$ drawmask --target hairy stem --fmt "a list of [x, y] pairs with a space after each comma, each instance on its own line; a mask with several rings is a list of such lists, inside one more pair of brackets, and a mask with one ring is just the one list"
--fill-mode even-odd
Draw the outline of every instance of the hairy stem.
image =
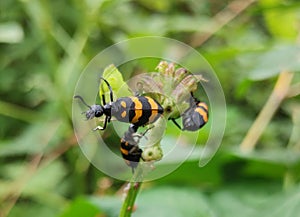
[[135, 199], [136, 199], [138, 193], [142, 183], [136, 182], [130, 182], [129, 185], [129, 190], [127, 194], [126, 198], [121, 209], [119, 217], [130, 217], [134, 208]]
[[141, 187], [143, 178], [143, 167], [140, 165], [139, 165], [136, 170], [133, 176], [131, 181], [128, 183], [129, 187], [127, 194], [120, 211], [119, 217], [130, 217], [131, 215], [134, 210], [134, 206], [137, 195]]

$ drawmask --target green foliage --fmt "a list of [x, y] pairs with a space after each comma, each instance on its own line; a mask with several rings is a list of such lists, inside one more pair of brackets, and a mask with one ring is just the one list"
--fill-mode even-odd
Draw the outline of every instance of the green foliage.
[[[299, 212], [299, 186], [294, 191], [283, 194], [276, 191], [279, 186], [264, 182], [262, 183], [256, 183], [256, 186], [248, 183], [241, 183], [237, 185], [231, 185], [208, 195], [202, 193], [198, 188], [172, 187], [163, 186], [143, 191], [137, 201], [137, 211], [133, 213], [133, 216], [157, 216], [162, 217], [171, 215], [176, 217], [187, 216], [195, 217], [204, 216], [222, 216], [227, 217], [240, 215], [241, 212], [244, 217], [275, 216], [279, 216], [288, 217], [297, 216]], [[108, 198], [103, 198], [92, 201], [100, 207], [104, 207], [107, 202]], [[106, 207], [107, 213], [112, 213], [107, 216], [114, 216], [112, 210], [115, 208], [114, 201], [110, 200], [110, 206]], [[273, 198], [270, 198], [270, 194], [272, 194]]]
[[[265, 19], [268, 29], [273, 36], [280, 39], [285, 39], [294, 41], [296, 38], [298, 34], [297, 26], [299, 17], [298, 17], [297, 13], [299, 13], [299, 8], [295, 7], [291, 7], [287, 4], [279, 0], [260, 0], [259, 2], [260, 4], [263, 8], [263, 15]], [[284, 16], [281, 15], [284, 14]]]
[[[130, 88], [128, 86], [126, 82], [125, 84], [123, 77], [121, 73], [114, 65], [110, 65], [104, 69], [103, 76], [104, 80], [105, 78], [111, 86], [113, 93], [117, 93], [115, 97], [120, 98], [118, 97], [131, 96], [133, 93], [130, 92]], [[109, 91], [108, 86], [104, 83], [106, 82], [101, 81], [101, 85], [99, 85], [99, 96], [102, 96], [102, 94], [105, 94], [105, 98], [108, 99], [109, 99]]]
[[[181, 188], [163, 187], [159, 187], [151, 190], [145, 190], [142, 195], [137, 201], [138, 209], [134, 215], [139, 216], [153, 216], [153, 215], [162, 217], [170, 215], [175, 217], [184, 216], [197, 216], [201, 217], [208, 216], [214, 216], [209, 204], [201, 192], [194, 190], [196, 189]], [[174, 210], [174, 204], [176, 204], [176, 208]], [[163, 194], [163, 200], [160, 199]]]
[[101, 215], [101, 211], [95, 206], [92, 205], [87, 199], [83, 198], [79, 198], [75, 199], [63, 213], [60, 217], [79, 217], [83, 216], [90, 217], [95, 217]]
[[252, 68], [254, 69], [249, 72], [249, 76], [251, 79], [258, 80], [266, 79], [277, 75], [284, 70], [291, 71], [300, 71], [300, 59], [299, 61], [300, 50], [299, 46], [292, 44], [289, 45], [282, 45], [278, 47], [271, 48], [266, 52], [260, 55], [256, 54], [254, 58], [256, 59], [256, 65]]
[[[299, 214], [300, 151], [299, 132], [300, 127], [299, 22], [300, 5], [297, 0], [258, 0], [237, 14], [230, 21], [226, 21], [236, 10], [227, 10], [226, 6], [232, 1], [221, 2], [212, 0], [198, 1], [158, 1], [137, 0], [133, 1], [76, 1], [2, 0], [0, 4], [0, 169], [0, 216], [18, 217], [43, 216], [47, 217], [92, 216], [118, 216], [122, 202], [123, 182], [109, 178], [90, 165], [77, 144], [71, 120], [73, 93], [81, 72], [92, 58], [102, 50], [120, 41], [139, 36], [155, 35], [173, 38], [193, 46], [204, 55], [218, 76], [227, 101], [227, 126], [220, 151], [205, 167], [198, 168], [199, 157], [210, 132], [210, 122], [201, 130], [194, 153], [176, 171], [158, 180], [144, 184], [137, 198], [137, 209], [132, 216], [241, 216], [258, 216], [293, 217]], [[293, 78], [282, 101], [278, 102], [275, 112], [250, 153], [241, 152], [240, 146], [248, 131], [269, 98], [282, 71], [293, 72]], [[110, 82], [117, 97], [133, 94], [124, 81], [129, 79], [128, 71], [132, 77], [140, 72], [152, 72], [160, 60], [150, 57], [142, 60], [133, 60], [120, 66], [109, 65], [102, 75]], [[177, 161], [160, 165], [166, 168], [177, 164], [185, 151], [191, 149], [193, 133], [183, 133]], [[180, 131], [169, 122], [164, 137], [166, 144], [161, 146], [163, 150], [172, 147]], [[111, 131], [104, 131], [104, 137], [113, 141], [112, 149], [118, 149], [118, 135]], [[140, 45], [144, 50], [151, 49], [151, 45]], [[237, 3], [231, 9], [239, 8]], [[168, 50], [176, 55], [176, 50]], [[208, 40], [201, 42], [206, 36]]]

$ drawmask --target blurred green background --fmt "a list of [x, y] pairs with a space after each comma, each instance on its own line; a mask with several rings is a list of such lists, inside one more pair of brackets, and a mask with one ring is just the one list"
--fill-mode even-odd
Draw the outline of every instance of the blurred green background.
[[[140, 36], [163, 36], [176, 39], [194, 47], [205, 56], [216, 72], [223, 87], [227, 103], [227, 125], [221, 148], [210, 162], [203, 168], [198, 167], [198, 159], [191, 158], [173, 173], [159, 180], [145, 183], [137, 199], [137, 209], [133, 216], [220, 216], [224, 217], [249, 216], [296, 217], [300, 212], [300, 133], [300, 74], [300, 51], [299, 47], [300, 3], [296, 0], [237, 0], [229, 1], [205, 0], [201, 1], [191, 0], [152, 0], [118, 1], [84, 0], [53, 1], [39, 0], [1, 0], [0, 5], [0, 146], [0, 217], [37, 216], [49, 217], [56, 216], [64, 217], [117, 216], [121, 205], [124, 182], [107, 177], [91, 165], [82, 153], [74, 136], [71, 118], [72, 97], [76, 82], [87, 63], [102, 50], [122, 40]], [[253, 137], [246, 137], [255, 119], [262, 130], [253, 134], [258, 138], [248, 154], [241, 152], [241, 141], [254, 142]], [[199, 135], [209, 134], [209, 127], [204, 127]], [[175, 137], [179, 132], [173, 128], [168, 135]], [[145, 70], [153, 71], [152, 64], [144, 64]], [[256, 119], [263, 108], [264, 112], [260, 119]], [[200, 144], [204, 139], [198, 138]]]

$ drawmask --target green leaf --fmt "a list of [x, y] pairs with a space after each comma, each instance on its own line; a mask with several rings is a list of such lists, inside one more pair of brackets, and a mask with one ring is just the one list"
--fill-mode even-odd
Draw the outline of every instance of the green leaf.
[[269, 30], [273, 35], [274, 36], [279, 38], [295, 40], [297, 36], [299, 33], [298, 22], [299, 24], [299, 11], [300, 10], [295, 7], [287, 7], [283, 4], [281, 0], [260, 0], [259, 2], [265, 9], [263, 13], [265, 20], [266, 23]]
[[17, 203], [12, 209], [8, 216], [9, 217], [21, 217], [19, 216], [26, 217], [38, 216], [47, 217], [52, 217], [57, 216], [58, 212], [59, 213], [57, 209], [48, 207], [41, 204], [38, 204], [32, 203], [29, 205], [28, 201], [26, 202]]
[[59, 191], [59, 186], [62, 184], [63, 180], [67, 173], [63, 165], [58, 161], [53, 161], [51, 164], [39, 167], [36, 171], [28, 171], [30, 176], [27, 175], [27, 172], [29, 165], [19, 163], [11, 164], [2, 167], [1, 170], [7, 179], [4, 181], [0, 182], [0, 191], [1, 195], [5, 195], [21, 191], [21, 197], [25, 197], [33, 199], [38, 202], [42, 204], [50, 206], [59, 208], [65, 204], [65, 199], [61, 195]]
[[89, 201], [96, 206], [106, 214], [106, 216], [110, 217], [114, 217], [118, 216], [122, 205], [121, 202], [122, 202], [121, 198], [115, 197], [105, 196], [105, 197], [98, 198], [100, 197], [91, 197], [90, 196]]
[[[117, 98], [121, 97], [128, 96], [132, 95], [128, 86], [125, 82], [121, 73], [112, 63], [111, 65], [110, 65], [104, 69], [103, 76], [104, 80], [105, 78], [111, 86], [114, 94]], [[101, 85], [99, 85], [99, 96], [101, 97], [104, 91], [106, 99], [109, 99], [109, 91], [108, 87], [105, 82], [104, 83], [101, 79]]]
[[168, 25], [165, 27], [171, 32], [181, 32], [179, 31], [186, 32], [196, 32], [209, 31], [209, 28], [212, 28], [212, 25], [215, 25], [215, 23], [211, 21], [208, 17], [203, 16], [199, 16], [195, 17], [183, 15], [175, 15], [169, 18], [168, 21]]
[[24, 33], [22, 27], [18, 23], [14, 22], [6, 22], [8, 23], [4, 23], [0, 24], [0, 42], [9, 43], [18, 43], [22, 41], [24, 37]]
[[54, 192], [50, 191], [55, 191], [60, 184], [67, 173], [66, 169], [62, 163], [58, 161], [53, 161], [50, 165], [41, 166], [33, 176], [29, 180], [24, 189], [23, 192], [26, 195], [37, 195], [41, 193], [49, 193], [49, 195]]
[[204, 217], [215, 216], [215, 214], [207, 199], [201, 192], [194, 189], [188, 188], [161, 187], [160, 187], [157, 187], [150, 190], [146, 190], [141, 192], [137, 199], [137, 209], [132, 216], [152, 217], [154, 216], [159, 217], [163, 217], [167, 216], [178, 217], [186, 216], [193, 217]]
[[139, 0], [136, 2], [138, 2], [144, 6], [152, 10], [155, 10], [161, 12], [167, 12], [170, 8], [172, 3], [170, 1], [164, 0], [155, 0], [151, 1], [143, 0]]
[[299, 216], [300, 210], [300, 188], [299, 186], [296, 188], [292, 189], [288, 192], [286, 193], [282, 193], [274, 196], [267, 202], [263, 204], [262, 203], [261, 209], [256, 213], [258, 214], [254, 216], [275, 217], [292, 217]]
[[[205, 167], [199, 167], [199, 160], [195, 161], [186, 162], [181, 165], [180, 166], [180, 167], [168, 175], [164, 177], [163, 177], [158, 181], [160, 184], [164, 184], [168, 185], [173, 184], [180, 185], [182, 184], [192, 186], [196, 186], [200, 184], [203, 185], [212, 187], [213, 186], [219, 186], [222, 182], [222, 175], [221, 171], [222, 169], [220, 164], [220, 160], [214, 161], [215, 157], [213, 160], [208, 163]], [[166, 168], [168, 168], [167, 165]]]
[[251, 183], [244, 183], [236, 185], [229, 186], [219, 190], [213, 194], [210, 198], [210, 203], [214, 208], [217, 214], [216, 216], [228, 217], [237, 216], [249, 217], [253, 217], [266, 216], [258, 214], [260, 213], [259, 208], [263, 207], [267, 201], [272, 200], [272, 196], [274, 195], [276, 190], [278, 191], [278, 186], [271, 183], [266, 183], [260, 184], [260, 182], [253, 182]]
[[249, 73], [249, 78], [255, 80], [261, 80], [269, 78], [274, 76], [278, 74], [284, 70], [291, 71], [300, 71], [300, 47], [296, 45], [290, 45], [284, 45], [276, 46], [272, 49], [271, 49], [260, 55], [255, 55], [256, 57], [252, 56], [257, 60], [256, 64], [253, 69]]
[[34, 125], [30, 125], [23, 134], [18, 137], [12, 141], [0, 141], [0, 156], [14, 156], [22, 154], [33, 154], [40, 153], [45, 151], [48, 144], [51, 140], [55, 134], [59, 127], [62, 121], [55, 121], [51, 122], [34, 123]]
[[227, 217], [240, 216], [236, 214], [241, 212], [243, 217], [293, 217], [298, 216], [300, 212], [300, 190], [299, 186], [296, 188], [291, 189], [291, 191], [287, 192], [281, 192], [280, 188], [272, 183], [268, 183], [260, 184], [258, 182], [249, 184], [244, 183], [239, 185], [228, 187], [215, 193], [211, 197], [211, 202], [212, 206], [216, 209], [218, 216]]
[[101, 212], [102, 213], [99, 209], [99, 208], [94, 205], [88, 200], [82, 197], [75, 199], [63, 212], [60, 216], [61, 217], [96, 217], [100, 216]]
[[230, 150], [231, 154], [232, 154], [241, 158], [263, 162], [271, 163], [276, 164], [280, 164], [288, 166], [295, 165], [300, 163], [300, 153], [295, 151], [282, 148], [261, 150], [253, 151], [250, 153], [246, 153], [242, 152], [239, 148], [233, 148]]
[[[189, 188], [160, 187], [159, 187], [143, 191], [138, 195], [136, 204], [137, 208], [133, 215], [133, 216], [146, 217], [154, 217], [152, 216], [161, 217], [169, 216], [176, 217], [188, 216], [191, 217], [204, 217], [215, 216], [213, 211], [208, 202], [205, 196], [199, 191], [195, 191], [195, 189]], [[121, 205], [120, 206], [121, 199], [114, 198], [110, 197], [106, 197], [96, 198], [94, 197], [90, 199], [96, 204], [103, 209], [108, 216], [117, 216]]]

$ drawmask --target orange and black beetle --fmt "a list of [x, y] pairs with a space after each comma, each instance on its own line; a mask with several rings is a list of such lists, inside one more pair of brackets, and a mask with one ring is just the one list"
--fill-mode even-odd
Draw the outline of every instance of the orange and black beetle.
[[124, 97], [118, 98], [115, 102], [113, 99], [113, 94], [112, 89], [110, 85], [106, 79], [100, 78], [105, 82], [109, 88], [110, 92], [110, 102], [106, 103], [104, 95], [102, 95], [102, 99], [103, 105], [94, 105], [90, 106], [86, 103], [82, 97], [78, 95], [74, 96], [74, 98], [78, 98], [90, 109], [85, 112], [85, 115], [88, 120], [91, 119], [105, 115], [105, 119], [103, 127], [99, 126], [96, 127], [95, 130], [104, 130], [108, 122], [110, 122], [112, 115], [119, 121], [124, 122], [131, 123], [134, 130], [137, 131], [138, 127], [143, 126], [147, 124], [155, 122], [161, 115], [165, 111], [160, 104], [152, 98], [147, 96], [138, 96]]

